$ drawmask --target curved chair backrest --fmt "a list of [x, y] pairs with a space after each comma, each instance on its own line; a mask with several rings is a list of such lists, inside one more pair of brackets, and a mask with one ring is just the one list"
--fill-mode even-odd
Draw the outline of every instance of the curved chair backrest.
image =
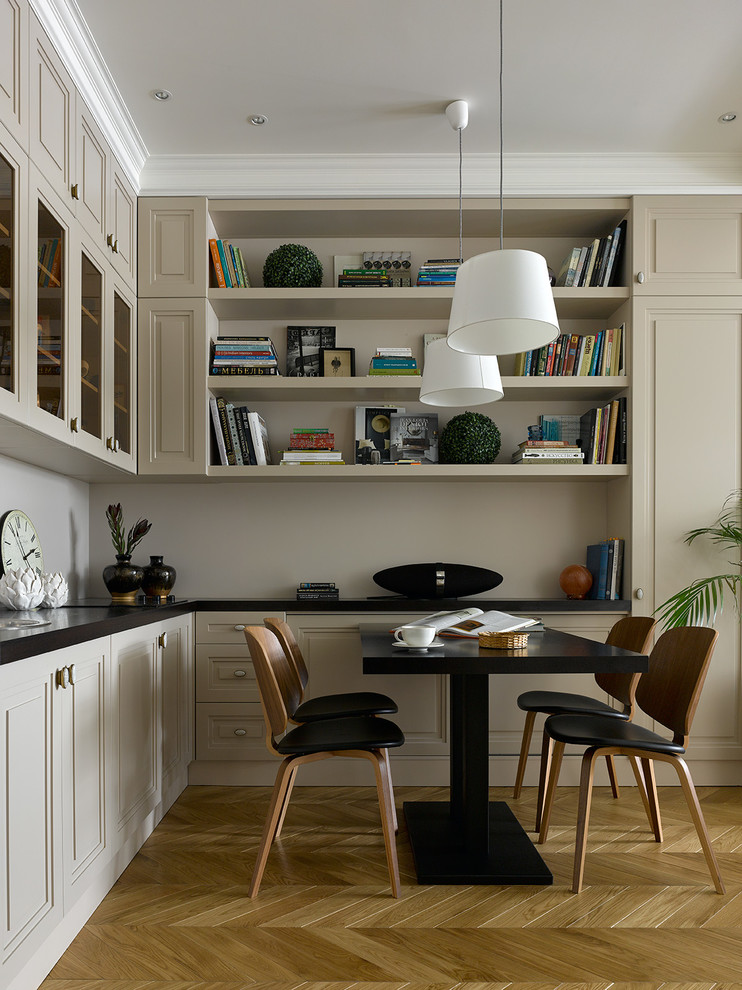
[[711, 658], [719, 633], [710, 627], [689, 626], [669, 629], [660, 636], [650, 655], [648, 671], [643, 674], [636, 692], [636, 702], [644, 712], [673, 732], [675, 741], [685, 746]]
[[295, 675], [279, 641], [271, 631], [261, 626], [247, 626], [244, 631], [254, 668], [267, 725], [273, 737], [279, 736], [285, 732], [290, 717], [298, 705], [301, 697], [297, 687]]
[[308, 682], [308, 671], [298, 644], [290, 627], [284, 620], [274, 617], [264, 618], [264, 625], [276, 635], [293, 669], [302, 693]]
[[[640, 653], [646, 653], [656, 622], [652, 617], [627, 616], [617, 621], [611, 629], [606, 640], [606, 644]], [[633, 712], [635, 696], [641, 673], [635, 672], [604, 672], [595, 674], [595, 682], [613, 698], [621, 703], [627, 712]]]

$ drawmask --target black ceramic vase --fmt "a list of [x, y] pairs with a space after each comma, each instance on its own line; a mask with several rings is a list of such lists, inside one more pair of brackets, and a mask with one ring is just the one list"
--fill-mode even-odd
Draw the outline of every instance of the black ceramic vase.
[[149, 565], [144, 566], [141, 585], [142, 591], [147, 598], [158, 598], [162, 601], [166, 600], [176, 580], [176, 570], [171, 566], [163, 563], [163, 555], [151, 555]]
[[133, 604], [142, 582], [144, 571], [142, 567], [131, 563], [131, 554], [116, 554], [117, 563], [106, 566], [103, 571], [103, 580], [111, 596], [112, 602], [118, 604]]

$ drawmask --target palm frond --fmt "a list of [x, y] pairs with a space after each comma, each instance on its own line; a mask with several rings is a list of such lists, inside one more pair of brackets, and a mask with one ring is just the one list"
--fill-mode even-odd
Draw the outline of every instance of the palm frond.
[[742, 575], [738, 574], [720, 575], [698, 579], [665, 601], [655, 611], [665, 628], [692, 625], [713, 625], [723, 609], [725, 587], [735, 599], [735, 606], [739, 606], [739, 593], [742, 586]]

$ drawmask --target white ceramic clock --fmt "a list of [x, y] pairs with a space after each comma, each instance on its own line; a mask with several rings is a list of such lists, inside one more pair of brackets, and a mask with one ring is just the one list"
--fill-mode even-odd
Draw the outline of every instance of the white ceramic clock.
[[13, 569], [28, 567], [43, 574], [43, 557], [39, 538], [35, 526], [27, 515], [22, 510], [12, 509], [5, 513], [0, 522], [0, 561], [4, 574]]

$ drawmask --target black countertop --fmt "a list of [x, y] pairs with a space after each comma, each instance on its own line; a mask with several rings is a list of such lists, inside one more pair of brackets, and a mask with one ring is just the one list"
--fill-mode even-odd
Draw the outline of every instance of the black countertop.
[[[0, 665], [9, 663], [192, 612], [205, 611], [315, 612], [326, 613], [403, 612], [428, 613], [474, 606], [487, 610], [495, 609], [510, 612], [546, 613], [630, 612], [630, 603], [626, 601], [573, 601], [565, 599], [452, 599], [414, 600], [393, 596], [357, 599], [297, 601], [293, 598], [230, 599], [220, 598], [177, 599], [172, 603], [153, 606], [140, 604], [133, 606], [112, 605], [109, 599], [85, 599], [57, 609], [40, 609], [26, 612], [0, 608]], [[16, 620], [36, 620], [47, 624], [20, 629], [2, 628], [2, 624]]]

